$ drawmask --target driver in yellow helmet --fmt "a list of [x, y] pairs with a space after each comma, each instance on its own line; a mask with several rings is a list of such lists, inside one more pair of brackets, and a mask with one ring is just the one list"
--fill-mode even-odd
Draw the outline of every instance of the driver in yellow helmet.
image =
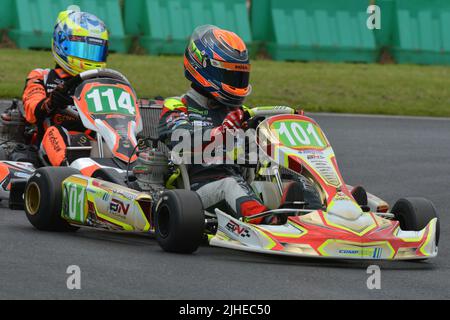
[[66, 161], [66, 145], [80, 145], [87, 143], [88, 134], [80, 121], [64, 111], [69, 106], [73, 105], [72, 97], [62, 89], [65, 83], [70, 79], [84, 71], [95, 69], [105, 68], [108, 52], [108, 32], [104, 23], [94, 15], [76, 10], [68, 10], [60, 13], [55, 26], [52, 43], [52, 52], [57, 66], [53, 69], [35, 69], [28, 75], [23, 95], [23, 103], [27, 122], [37, 126], [38, 130], [35, 140], [36, 143], [42, 141], [40, 148], [46, 162], [54, 166], [62, 166]]

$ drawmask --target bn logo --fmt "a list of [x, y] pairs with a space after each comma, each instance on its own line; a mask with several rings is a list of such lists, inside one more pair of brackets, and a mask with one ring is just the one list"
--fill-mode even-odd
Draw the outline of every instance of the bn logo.
[[130, 206], [130, 204], [126, 204], [126, 205], [121, 201], [117, 199], [112, 199], [110, 203], [109, 209], [111, 213], [116, 214], [122, 214], [126, 216], [128, 213]]

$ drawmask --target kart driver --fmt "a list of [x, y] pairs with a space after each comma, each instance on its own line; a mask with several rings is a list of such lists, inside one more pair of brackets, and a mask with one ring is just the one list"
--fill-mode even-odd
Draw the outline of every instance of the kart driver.
[[73, 105], [73, 100], [71, 96], [61, 90], [64, 84], [68, 80], [82, 72], [93, 69], [105, 68], [108, 52], [108, 32], [104, 23], [97, 17], [88, 13], [71, 10], [60, 12], [55, 26], [52, 43], [52, 52], [57, 66], [53, 69], [35, 69], [28, 75], [23, 95], [23, 100], [26, 122], [37, 126], [38, 130], [34, 143], [38, 143], [42, 140], [40, 148], [46, 156], [49, 163], [54, 166], [62, 166], [66, 160], [66, 146], [73, 145], [82, 145], [88, 142], [90, 132], [85, 129], [80, 120], [63, 112], [67, 108]]
[[[243, 103], [245, 99], [251, 92], [251, 86], [249, 82], [251, 68], [247, 48], [242, 39], [234, 33], [211, 25], [207, 25], [196, 28], [185, 51], [184, 62], [185, 77], [191, 82], [191, 89], [181, 97], [166, 99], [160, 120], [159, 129], [160, 139], [170, 147], [174, 146], [171, 140], [172, 133], [178, 129], [189, 130], [190, 134], [194, 135], [194, 127], [201, 127], [203, 132], [210, 132], [211, 140], [218, 134], [225, 135], [227, 130], [234, 130], [241, 129], [244, 121], [244, 110]], [[219, 207], [231, 210], [237, 218], [254, 215], [268, 210], [244, 179], [239, 165], [230, 164], [207, 165], [194, 163], [188, 170], [192, 190], [198, 193], [206, 210]], [[251, 223], [261, 223], [261, 219], [254, 219]]]

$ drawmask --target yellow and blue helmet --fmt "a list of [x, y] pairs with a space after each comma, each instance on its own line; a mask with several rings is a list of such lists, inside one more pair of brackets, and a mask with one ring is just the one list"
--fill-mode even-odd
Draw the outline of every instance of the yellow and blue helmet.
[[67, 72], [73, 76], [77, 75], [82, 72], [94, 69], [105, 68], [108, 54], [108, 44], [109, 36], [105, 24], [97, 17], [89, 13], [72, 10], [68, 10], [60, 13], [55, 26], [52, 44], [52, 51], [54, 58], [59, 66], [60, 66]]

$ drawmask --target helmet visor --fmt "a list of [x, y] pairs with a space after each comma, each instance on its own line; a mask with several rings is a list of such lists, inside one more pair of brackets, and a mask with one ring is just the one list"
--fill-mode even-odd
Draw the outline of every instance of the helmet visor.
[[222, 82], [227, 85], [233, 87], [241, 89], [247, 88], [249, 85], [250, 73], [248, 72], [241, 72], [225, 70], [222, 70], [223, 76]]
[[241, 89], [248, 88], [249, 84], [250, 76], [251, 65], [249, 64], [231, 63], [210, 59], [210, 63], [214, 68], [215, 75], [217, 80], [229, 86]]
[[80, 59], [93, 61], [96, 62], [106, 62], [107, 57], [108, 53], [108, 42], [104, 40], [90, 37], [85, 37], [73, 36], [69, 38], [69, 40], [64, 43], [63, 46], [66, 51], [67, 55], [76, 57]]

